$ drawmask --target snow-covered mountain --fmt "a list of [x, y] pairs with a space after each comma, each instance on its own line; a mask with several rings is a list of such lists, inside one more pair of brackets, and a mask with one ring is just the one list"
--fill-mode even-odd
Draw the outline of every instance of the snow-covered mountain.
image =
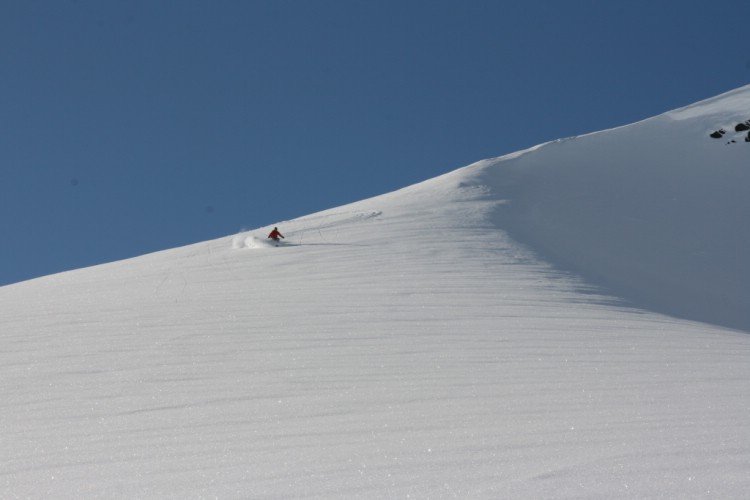
[[743, 218], [750, 212], [750, 143], [740, 125], [750, 119], [750, 86], [629, 126], [558, 141], [469, 166], [400, 191], [277, 224], [287, 237], [282, 247], [269, 246], [264, 237], [269, 228], [0, 288], [0, 498], [21, 498], [744, 498], [750, 489], [750, 285], [750, 228]]

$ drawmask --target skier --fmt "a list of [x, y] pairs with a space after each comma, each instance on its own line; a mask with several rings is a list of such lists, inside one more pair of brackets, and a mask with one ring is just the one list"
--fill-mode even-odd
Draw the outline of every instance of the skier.
[[271, 239], [277, 242], [279, 242], [279, 238], [285, 239], [284, 238], [284, 236], [279, 232], [277, 227], [274, 227], [274, 228], [268, 236], [268, 239]]

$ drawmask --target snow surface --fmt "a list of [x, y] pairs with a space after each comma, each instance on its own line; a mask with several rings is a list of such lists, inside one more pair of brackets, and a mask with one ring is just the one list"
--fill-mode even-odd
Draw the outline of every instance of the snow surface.
[[750, 118], [750, 86], [728, 94], [630, 126], [546, 144], [530, 150], [478, 163], [400, 191], [278, 224], [287, 238], [283, 247], [266, 246], [268, 227], [208, 242], [0, 288], [0, 498], [225, 498], [746, 498], [750, 487], [750, 332], [748, 280], [750, 145], [707, 138], [711, 130]]

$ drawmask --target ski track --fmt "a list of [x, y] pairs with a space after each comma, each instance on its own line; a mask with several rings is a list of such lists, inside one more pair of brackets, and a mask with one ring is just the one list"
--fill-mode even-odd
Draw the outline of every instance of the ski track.
[[[362, 212], [358, 211], [348, 212], [330, 211], [317, 215], [304, 217], [281, 223], [292, 230], [285, 230], [285, 239], [277, 244], [268, 240], [267, 235], [270, 231], [270, 227], [251, 232], [244, 232], [234, 237], [232, 241], [232, 248], [247, 248], [251, 249], [268, 248], [280, 246], [295, 246], [302, 245], [306, 234], [311, 233], [317, 233], [316, 245], [324, 245], [328, 238], [337, 238], [337, 228], [354, 223], [366, 221], [380, 216], [383, 212], [376, 210]], [[323, 231], [329, 233], [327, 237], [323, 235]], [[345, 243], [329, 243], [341, 245]], [[336, 230], [331, 232], [330, 228]]]

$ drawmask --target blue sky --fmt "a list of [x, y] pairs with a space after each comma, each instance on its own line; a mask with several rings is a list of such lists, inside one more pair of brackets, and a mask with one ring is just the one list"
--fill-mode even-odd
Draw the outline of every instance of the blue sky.
[[0, 5], [0, 219], [2, 226], [0, 285], [224, 236], [388, 192], [486, 158], [516, 151], [545, 141], [626, 124], [742, 86], [750, 82], [750, 2], [572, 0], [507, 2], [496, 1], [192, 0], [27, 0]]

